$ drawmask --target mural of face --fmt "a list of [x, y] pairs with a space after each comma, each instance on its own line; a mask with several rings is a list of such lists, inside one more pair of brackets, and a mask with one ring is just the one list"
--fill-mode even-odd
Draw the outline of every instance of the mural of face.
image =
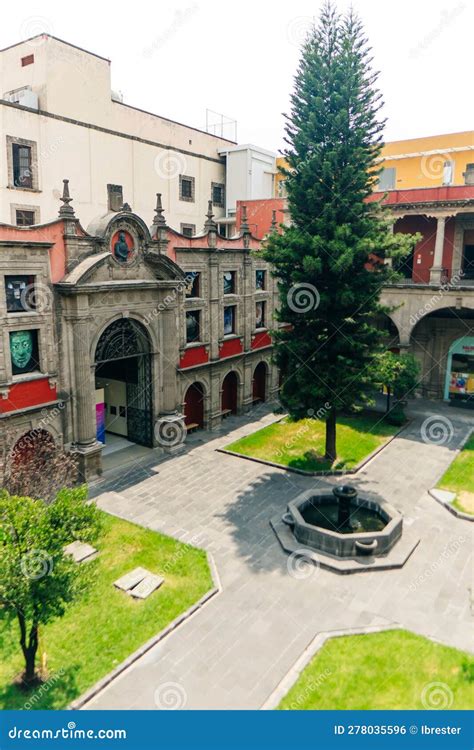
[[33, 337], [31, 331], [17, 331], [11, 333], [10, 338], [11, 357], [13, 365], [20, 370], [25, 369], [30, 363], [33, 351]]

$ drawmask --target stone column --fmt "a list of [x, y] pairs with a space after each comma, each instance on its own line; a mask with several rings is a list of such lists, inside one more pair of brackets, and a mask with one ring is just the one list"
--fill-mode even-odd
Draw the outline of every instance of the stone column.
[[435, 284], [441, 284], [443, 280], [442, 278], [443, 272], [443, 256], [445, 232], [445, 228], [446, 216], [437, 216], [437, 226], [435, 248], [434, 258], [432, 267], [430, 271], [430, 283]]
[[209, 289], [209, 330], [210, 352], [210, 360], [219, 360], [220, 313], [220, 286], [221, 280], [219, 270], [219, 263], [217, 257], [211, 257], [209, 261], [209, 275], [208, 279]]
[[79, 461], [79, 469], [82, 477], [85, 481], [101, 473], [101, 457], [102, 445], [96, 439], [95, 387], [94, 378], [94, 367], [90, 360], [90, 330], [92, 318], [88, 313], [88, 307], [87, 298], [82, 298], [80, 304], [83, 308], [83, 314], [78, 310], [77, 314], [71, 319], [72, 327], [72, 348], [74, 368], [74, 377], [75, 387], [73, 396], [75, 420], [74, 441]]
[[177, 309], [174, 305], [167, 307], [160, 312], [161, 329], [162, 396], [159, 411], [162, 414], [175, 414], [178, 408], [177, 379], [177, 367], [179, 359], [179, 353], [177, 323]]

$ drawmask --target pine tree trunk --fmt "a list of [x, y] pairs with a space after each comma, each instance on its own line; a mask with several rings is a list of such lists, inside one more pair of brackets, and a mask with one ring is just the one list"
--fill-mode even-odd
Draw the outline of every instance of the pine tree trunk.
[[26, 622], [23, 614], [18, 612], [18, 618], [21, 636], [20, 643], [25, 661], [25, 671], [23, 675], [23, 681], [27, 686], [33, 683], [37, 677], [35, 669], [36, 654], [38, 647], [38, 623], [33, 623], [27, 640], [26, 627]]
[[326, 435], [325, 458], [331, 462], [331, 465], [335, 461], [337, 456], [336, 451], [336, 412], [333, 407], [330, 412], [326, 421]]

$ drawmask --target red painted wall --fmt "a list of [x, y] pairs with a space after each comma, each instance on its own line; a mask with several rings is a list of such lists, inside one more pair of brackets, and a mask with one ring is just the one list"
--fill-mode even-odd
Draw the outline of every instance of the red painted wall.
[[57, 394], [56, 387], [50, 387], [48, 378], [40, 379], [13, 384], [9, 389], [7, 399], [0, 398], [0, 413], [5, 413], [30, 407], [50, 403], [57, 399]]
[[394, 231], [397, 233], [406, 233], [411, 234], [418, 233], [422, 234], [422, 239], [417, 244], [414, 251], [412, 279], [416, 282], [421, 283], [429, 283], [430, 271], [433, 264], [435, 243], [436, 239], [436, 219], [419, 216], [408, 216], [398, 220], [395, 224]]
[[256, 334], [252, 338], [251, 348], [252, 350], [264, 347], [271, 346], [272, 344], [272, 340], [270, 336], [267, 331], [263, 331]]
[[284, 219], [284, 215], [283, 211], [285, 200], [281, 198], [273, 199], [251, 200], [245, 201], [237, 201], [236, 206], [236, 229], [239, 233], [242, 219], [242, 206], [247, 206], [247, 221], [251, 234], [261, 240], [270, 231], [272, 219], [272, 211], [276, 209], [276, 219], [278, 224], [283, 223]]
[[179, 365], [180, 368], [186, 368], [195, 366], [201, 364], [206, 364], [209, 360], [209, 356], [206, 350], [206, 346], [198, 346], [196, 347], [192, 347], [186, 350], [185, 351], [180, 360]]
[[240, 338], [232, 338], [234, 339], [224, 340], [220, 346], [219, 353], [219, 358], [221, 359], [238, 354], [243, 352], [242, 342]]
[[61, 280], [65, 276], [66, 270], [66, 253], [64, 239], [64, 223], [61, 218], [56, 221], [42, 226], [22, 228], [10, 225], [0, 225], [0, 238], [3, 240], [11, 240], [29, 242], [34, 241], [55, 243], [49, 251], [51, 282], [55, 283]]

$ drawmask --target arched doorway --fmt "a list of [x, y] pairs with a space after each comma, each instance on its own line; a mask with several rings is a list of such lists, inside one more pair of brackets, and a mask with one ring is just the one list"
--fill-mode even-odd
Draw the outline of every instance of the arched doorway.
[[225, 377], [222, 384], [222, 398], [221, 403], [223, 416], [227, 416], [229, 414], [237, 414], [238, 396], [238, 377], [235, 371], [230, 371]]
[[198, 381], [189, 386], [185, 394], [184, 409], [185, 423], [187, 427], [199, 428], [203, 428], [204, 424], [204, 391], [203, 387]]
[[267, 366], [265, 362], [260, 362], [255, 368], [253, 376], [253, 403], [255, 404], [266, 401], [266, 388], [267, 370]]
[[470, 408], [474, 408], [474, 336], [465, 336], [453, 342], [449, 349], [445, 384], [444, 399], [450, 402], [454, 405], [464, 406]]
[[124, 318], [111, 323], [100, 337], [95, 351], [96, 378], [97, 438], [103, 442], [107, 442], [106, 433], [117, 435], [136, 443], [150, 447], [153, 445], [151, 351], [149, 335], [144, 327], [137, 321], [128, 318]]

